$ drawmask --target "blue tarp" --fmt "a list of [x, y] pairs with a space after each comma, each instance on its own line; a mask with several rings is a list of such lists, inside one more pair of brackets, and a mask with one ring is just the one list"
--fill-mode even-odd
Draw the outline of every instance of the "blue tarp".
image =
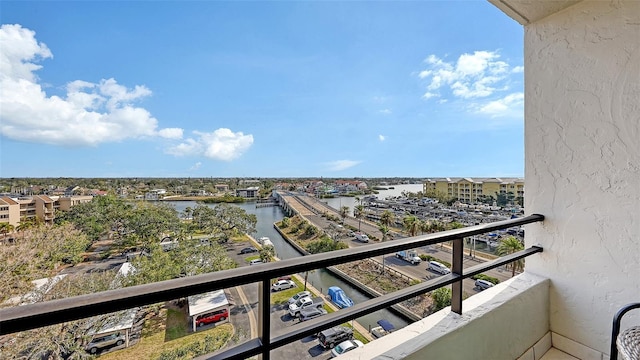
[[389, 321], [385, 319], [382, 319], [377, 321], [377, 322], [385, 331], [389, 332], [395, 329], [394, 325], [389, 322]]
[[331, 299], [331, 301], [341, 308], [345, 308], [353, 306], [353, 300], [348, 297], [340, 287], [333, 286], [328, 289], [328, 294]]

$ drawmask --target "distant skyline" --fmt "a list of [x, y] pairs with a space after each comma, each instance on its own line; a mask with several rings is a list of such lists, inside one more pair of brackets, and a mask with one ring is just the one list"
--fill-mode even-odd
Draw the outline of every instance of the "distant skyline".
[[324, 178], [437, 177], [522, 177], [524, 173], [523, 108], [523, 28], [486, 1], [269, 1], [103, 2], [3, 1], [0, 5], [0, 177], [163, 177]]

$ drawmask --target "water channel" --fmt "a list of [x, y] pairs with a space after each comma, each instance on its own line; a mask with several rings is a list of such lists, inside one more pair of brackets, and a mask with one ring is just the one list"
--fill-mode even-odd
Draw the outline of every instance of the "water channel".
[[[266, 236], [270, 238], [274, 244], [278, 258], [285, 259], [301, 256], [288, 242], [284, 240], [274, 228], [272, 223], [280, 221], [285, 215], [279, 206], [255, 208], [255, 203], [236, 204], [250, 214], [255, 214], [258, 220], [255, 233], [251, 235], [255, 238]], [[370, 297], [323, 269], [319, 269], [308, 275], [308, 282], [325, 294], [330, 286], [337, 286], [343, 289], [347, 295], [353, 299], [355, 303], [366, 301]], [[360, 324], [366, 328], [371, 328], [377, 326], [377, 321], [381, 319], [388, 319], [397, 329], [406, 326], [408, 321], [389, 310], [384, 309], [357, 319]], [[378, 196], [381, 200], [388, 196], [399, 196], [403, 190], [415, 192], [422, 190], [421, 184], [394, 186], [394, 189], [380, 191]], [[347, 197], [327, 199], [330, 206], [337, 208], [341, 206], [348, 206], [352, 209], [356, 199]], [[173, 205], [178, 212], [182, 213], [187, 206], [193, 208], [197, 205], [195, 201], [167, 201], [166, 203]], [[341, 201], [346, 202], [341, 205]]]

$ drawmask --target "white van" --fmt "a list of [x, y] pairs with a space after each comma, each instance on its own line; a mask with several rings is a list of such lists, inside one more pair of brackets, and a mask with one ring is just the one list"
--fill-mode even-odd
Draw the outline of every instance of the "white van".
[[436, 261], [429, 261], [429, 269], [440, 274], [445, 275], [451, 273], [451, 270], [443, 264]]
[[369, 239], [367, 235], [359, 232], [356, 232], [355, 235], [357, 241], [368, 243], [369, 241]]

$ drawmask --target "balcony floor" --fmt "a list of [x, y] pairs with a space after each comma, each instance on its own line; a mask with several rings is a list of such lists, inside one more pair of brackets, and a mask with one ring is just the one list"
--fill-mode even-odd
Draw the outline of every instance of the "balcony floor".
[[550, 348], [542, 357], [540, 360], [579, 360], [579, 359], [559, 350], [554, 348]]

